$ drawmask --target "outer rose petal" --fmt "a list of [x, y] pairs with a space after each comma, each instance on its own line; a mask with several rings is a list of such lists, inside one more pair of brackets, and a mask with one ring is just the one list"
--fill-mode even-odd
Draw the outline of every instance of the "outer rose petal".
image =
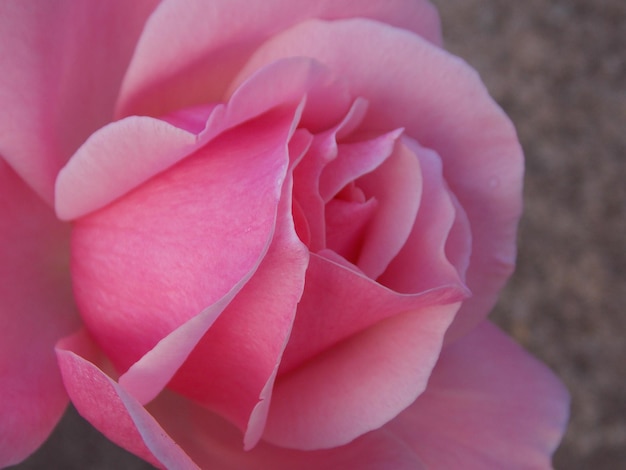
[[335, 22], [309, 21], [275, 36], [258, 49], [240, 73], [243, 78], [265, 64], [284, 57], [307, 56], [318, 60], [348, 82], [352, 94], [369, 100], [369, 111], [361, 125], [362, 130], [394, 129], [404, 127], [408, 136], [414, 138], [423, 146], [434, 149], [441, 157], [445, 179], [467, 213], [472, 232], [472, 259], [465, 278], [473, 296], [464, 303], [448, 334], [450, 339], [461, 336], [485, 317], [492, 307], [498, 293], [513, 269], [515, 255], [517, 223], [521, 212], [522, 197], [523, 155], [512, 124], [491, 98], [476, 73], [463, 62], [414, 34], [366, 19], [355, 19]]
[[367, 434], [344, 446], [326, 450], [312, 451], [300, 451], [281, 448], [262, 442], [252, 450], [245, 452], [241, 451], [241, 434], [232, 425], [191, 402], [173, 394], [165, 393], [147, 407], [163, 427], [203, 469], [236, 470], [343, 470], [351, 469], [368, 470], [426, 470], [413, 451], [400, 439], [392, 433], [382, 430]]
[[98, 351], [83, 332], [60, 341], [56, 351], [59, 364], [65, 385], [74, 405], [82, 416], [112, 441], [145, 460], [160, 468], [183, 470], [197, 470], [198, 468], [180, 448], [162, 429], [159, 425], [134, 398], [93, 363], [98, 357]]
[[437, 11], [429, 2], [422, 0], [318, 0], [314, 1], [286, 0], [265, 0], [261, 2], [250, 2], [246, 0], [192, 0], [186, 2], [168, 1], [161, 4], [147, 24], [124, 82], [118, 106], [118, 115], [142, 114], [156, 116], [166, 114], [174, 109], [204, 102], [220, 101], [229, 83], [254, 49], [267, 38], [301, 21], [311, 18], [334, 19], [356, 17], [368, 17], [417, 32], [436, 44], [441, 44], [440, 26]]
[[80, 1], [64, 0], [50, 1], [0, 1], [0, 100], [3, 109], [0, 115], [0, 153], [33, 189], [52, 206], [54, 182], [57, 172], [85, 138], [112, 118], [114, 102], [118, 94], [119, 87], [144, 22], [157, 2], [153, 0], [140, 0], [129, 2], [118, 0], [102, 2], [95, 0]]
[[560, 441], [567, 421], [569, 397], [563, 385], [546, 366], [536, 360], [492, 324], [485, 321], [465, 337], [444, 348], [425, 391], [412, 406], [385, 427], [406, 441], [429, 468], [480, 470], [488, 468], [504, 468], [514, 470], [551, 469], [551, 456]]
[[52, 212], [20, 179], [1, 158], [0, 160], [0, 317], [0, 433], [0, 467], [16, 464], [30, 454], [45, 440], [60, 417], [67, 403], [67, 399], [53, 355], [53, 346], [57, 339], [72, 330], [78, 323], [71, 292], [71, 284], [67, 262], [69, 258], [69, 227], [57, 221]]
[[144, 408], [99, 368], [98, 352], [83, 333], [59, 342], [57, 353], [66, 386], [76, 408], [90, 423], [115, 443], [160, 468], [183, 470], [208, 469], [231, 470], [343, 470], [347, 468], [357, 468], [366, 470], [404, 470], [420, 470], [424, 468], [412, 450], [391, 433], [385, 431], [361, 437], [347, 446], [326, 451], [302, 452], [282, 449], [263, 443], [248, 453], [242, 450], [242, 434], [229, 423], [176, 394], [165, 392]]

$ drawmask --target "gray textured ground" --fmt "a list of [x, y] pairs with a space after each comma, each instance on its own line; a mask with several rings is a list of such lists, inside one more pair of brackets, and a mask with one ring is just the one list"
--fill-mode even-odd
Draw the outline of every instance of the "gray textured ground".
[[[571, 425], [555, 460], [556, 469], [626, 469], [626, 318], [623, 313], [626, 302], [626, 0], [528, 0], [521, 2], [494, 0], [439, 0], [448, 47], [479, 70], [493, 94], [515, 121], [527, 156], [526, 213], [521, 226], [519, 268], [495, 313], [495, 319], [562, 377], [573, 395]], [[83, 424], [71, 411], [45, 447], [18, 469], [138, 469], [152, 468], [121, 452]]]
[[515, 121], [527, 158], [526, 209], [521, 228], [518, 269], [494, 317], [524, 345], [551, 366], [566, 383], [572, 394], [572, 415], [569, 430], [555, 460], [556, 469], [626, 469], [626, 177], [626, 0], [529, 0], [517, 3], [494, 0], [437, 0], [442, 13], [448, 47], [478, 68], [491, 91]]

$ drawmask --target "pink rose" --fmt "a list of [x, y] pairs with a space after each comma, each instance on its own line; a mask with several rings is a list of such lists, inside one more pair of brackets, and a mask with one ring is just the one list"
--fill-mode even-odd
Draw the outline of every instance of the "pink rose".
[[469, 67], [442, 49], [437, 13], [429, 2], [418, 0], [248, 0], [132, 1], [0, 2], [0, 208], [0, 300], [0, 467], [20, 462], [46, 439], [70, 399], [82, 415], [111, 440], [161, 469], [419, 469], [548, 468], [567, 417], [567, 394], [555, 376], [485, 319], [514, 264], [516, 228], [521, 209], [522, 155], [513, 127]]

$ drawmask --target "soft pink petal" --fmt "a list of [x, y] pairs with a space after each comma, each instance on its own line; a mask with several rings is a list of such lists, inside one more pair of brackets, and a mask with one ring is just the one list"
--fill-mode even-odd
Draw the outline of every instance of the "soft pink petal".
[[255, 48], [270, 36], [309, 18], [334, 19], [356, 17], [368, 17], [417, 32], [437, 44], [441, 43], [439, 19], [436, 10], [429, 2], [421, 0], [327, 0], [313, 1], [267, 0], [260, 2], [250, 2], [246, 0], [219, 0], [213, 1], [193, 0], [188, 2], [168, 1], [162, 3], [148, 22], [124, 82], [123, 90], [118, 106], [120, 116], [135, 114], [158, 116], [178, 108], [205, 102], [220, 101], [230, 82]]
[[365, 274], [374, 279], [384, 272], [388, 265], [404, 245], [411, 232], [420, 204], [423, 182], [423, 178], [419, 161], [414, 153], [406, 146], [402, 142], [398, 142], [389, 158], [378, 168], [373, 172], [362, 176], [355, 184], [364, 191], [367, 198], [375, 198], [379, 204], [378, 209], [366, 231], [360, 253], [356, 264]]
[[29, 185], [51, 205], [53, 200], [54, 183], [57, 172], [89, 134], [112, 119], [114, 105], [123, 76], [146, 18], [156, 4], [154, 0], [123, 1], [49, 1], [25, 0], [0, 2], [0, 100], [3, 108], [0, 116], [0, 152]]
[[61, 219], [70, 220], [101, 208], [126, 193], [140, 183], [171, 166], [182, 158], [193, 152], [197, 136], [161, 120], [147, 117], [133, 116], [110, 124], [92, 135], [76, 153], [62, 170], [57, 180], [55, 205], [57, 214]]
[[453, 286], [413, 295], [399, 295], [350, 269], [316, 255], [311, 255], [304, 293], [299, 305], [292, 333], [284, 355], [276, 385], [265, 438], [275, 443], [293, 448], [310, 449], [341, 445], [362, 434], [381, 425], [410, 404], [425, 386], [430, 370], [437, 358], [444, 334], [464, 295], [462, 288]]
[[457, 337], [483, 319], [494, 304], [497, 294], [514, 268], [517, 223], [520, 215], [523, 160], [521, 149], [512, 124], [490, 97], [475, 71], [460, 60], [413, 34], [363, 19], [331, 22], [311, 21], [297, 26], [269, 40], [252, 57], [246, 67], [255, 68], [283, 57], [304, 56], [319, 60], [348, 82], [354, 96], [363, 96], [371, 104], [362, 126], [363, 130], [392, 129], [402, 127], [423, 146], [434, 149], [442, 158], [445, 179], [466, 212], [472, 228], [472, 258], [466, 278], [473, 295], [463, 306], [452, 327], [450, 338]]
[[300, 111], [278, 110], [221, 136], [178, 164], [110, 205], [75, 222], [72, 237], [72, 264], [75, 296], [87, 326], [103, 349], [120, 370], [125, 370], [176, 328], [220, 299], [254, 271], [268, 248], [275, 226], [277, 208], [285, 175], [290, 162], [286, 147]]
[[356, 263], [364, 235], [364, 230], [372, 218], [378, 206], [377, 199], [371, 199], [363, 203], [350, 201], [338, 200], [329, 201], [325, 208], [326, 216], [326, 244], [327, 248], [334, 251], [350, 262]]
[[306, 450], [334, 447], [348, 443], [357, 437], [382, 426], [412, 403], [425, 388], [432, 369], [438, 357], [444, 334], [459, 307], [457, 303], [422, 308], [396, 315], [354, 335], [320, 354], [301, 367], [279, 377], [276, 383], [264, 438], [268, 441], [284, 447]]
[[457, 223], [456, 237], [453, 241], [456, 256], [460, 261], [462, 268], [470, 254], [471, 240], [464, 213], [460, 212], [457, 217], [457, 210], [442, 175], [442, 162], [435, 152], [424, 148], [408, 139], [403, 140], [410, 147], [419, 162], [422, 174], [423, 188], [419, 210], [410, 234], [405, 244], [378, 281], [392, 289], [401, 292], [413, 292], [430, 289], [439, 286], [464, 282], [463, 278], [457, 267], [448, 260], [446, 250], [450, 245], [448, 238], [454, 224]]
[[0, 252], [2, 261], [0, 265], [0, 417], [0, 467], [16, 464], [30, 454], [45, 440], [60, 417], [67, 403], [67, 399], [55, 361], [53, 347], [57, 339], [75, 328], [78, 322], [73, 303], [68, 265], [69, 257], [69, 226], [56, 220], [51, 209], [0, 159]]
[[466, 298], [468, 293], [461, 284], [441, 286], [440, 288], [409, 294], [399, 294], [377, 283], [353, 268], [328, 258], [325, 250], [317, 254], [311, 254], [303, 298], [300, 302], [293, 330], [281, 366], [281, 373], [289, 372], [326, 349], [373, 325], [380, 321], [402, 312], [458, 302]]
[[315, 136], [307, 153], [294, 169], [294, 200], [302, 210], [303, 215], [307, 219], [310, 237], [308, 245], [311, 251], [316, 252], [326, 247], [326, 233], [324, 207], [325, 202], [322, 198], [319, 191], [320, 177], [325, 166], [338, 155], [337, 138], [349, 135], [360, 123], [367, 109], [367, 101], [357, 97], [352, 104], [348, 112], [339, 123], [326, 131]]
[[277, 216], [276, 229], [270, 247], [254, 275], [238, 294], [207, 333], [170, 383], [170, 388], [218, 413], [246, 432], [245, 447], [250, 448], [256, 445], [262, 434], [271, 397], [271, 391], [276, 372], [296, 314], [296, 308], [304, 287], [305, 272], [308, 264], [308, 251], [296, 235], [291, 214], [291, 177], [285, 182]]
[[123, 374], [119, 378], [119, 383], [136, 399], [142, 404], [147, 403], [155, 398], [166, 386], [208, 330], [248, 279], [244, 278], [241, 282], [219, 300], [160, 340], [157, 345], [136, 362]]
[[271, 64], [258, 71], [239, 86], [226, 104], [211, 104], [173, 112], [159, 119], [134, 116], [112, 123], [93, 134], [75, 154], [61, 171], [56, 184], [56, 211], [62, 219], [72, 219], [101, 208], [157, 174], [165, 170], [224, 132], [279, 106], [297, 106], [311, 90], [339, 94], [342, 99], [336, 99], [340, 116], [349, 108], [349, 98], [324, 67], [308, 59], [289, 59]]
[[57, 357], [65, 385], [72, 402], [80, 414], [108, 438], [115, 443], [159, 468], [187, 470], [195, 470], [199, 468], [167, 434], [148, 412], [122, 387], [116, 383], [92, 362], [99, 353], [84, 334], [78, 334], [61, 341], [57, 347]]
[[401, 129], [378, 136], [372, 139], [342, 144], [338, 145], [338, 157], [326, 165], [320, 177], [319, 186], [319, 191], [325, 203], [331, 199], [345, 186], [350, 182], [372, 171], [379, 166], [392, 154], [396, 140], [402, 134]]
[[392, 433], [382, 430], [367, 434], [344, 446], [326, 450], [310, 451], [301, 451], [281, 448], [262, 442], [250, 451], [241, 451], [241, 433], [229, 423], [195, 404], [176, 395], [165, 393], [147, 407], [150, 410], [169, 435], [173, 437], [200, 466], [207, 469], [232, 470], [342, 470], [350, 469], [369, 470], [421, 470], [425, 468], [411, 449]]
[[547, 367], [532, 357], [494, 326], [486, 321], [463, 338], [445, 348], [429, 382], [426, 392], [419, 397], [414, 404], [386, 427], [408, 443], [428, 468], [461, 468], [469, 470], [491, 468], [504, 468], [513, 470], [532, 469], [551, 469], [551, 456], [561, 439], [567, 421], [569, 398], [564, 386]]

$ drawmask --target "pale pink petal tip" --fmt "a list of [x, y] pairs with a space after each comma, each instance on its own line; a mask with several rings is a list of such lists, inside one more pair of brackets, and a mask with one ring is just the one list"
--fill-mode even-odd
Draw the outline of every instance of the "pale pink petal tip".
[[561, 440], [568, 420], [569, 396], [564, 386], [548, 368], [530, 355], [492, 324], [484, 322], [465, 337], [444, 348], [426, 391], [410, 408], [389, 424], [388, 428], [403, 438], [429, 468], [460, 468], [471, 470], [490, 468], [504, 468], [514, 470], [537, 469], [551, 469], [551, 456]]

